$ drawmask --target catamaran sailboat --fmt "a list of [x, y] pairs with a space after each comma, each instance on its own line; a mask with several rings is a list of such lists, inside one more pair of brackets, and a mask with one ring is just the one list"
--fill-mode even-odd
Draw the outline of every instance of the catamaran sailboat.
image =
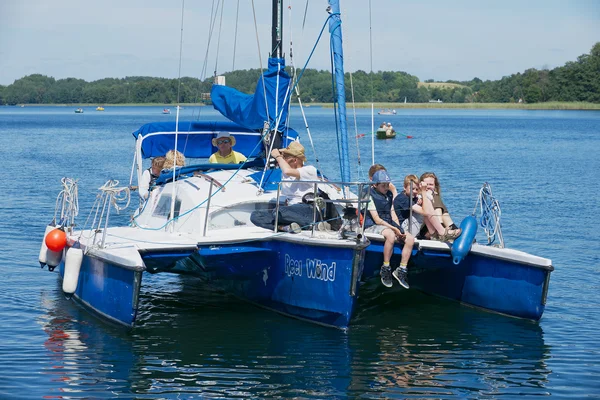
[[[167, 272], [200, 276], [203, 282], [258, 305], [295, 318], [344, 329], [351, 323], [363, 282], [370, 280], [378, 281], [383, 249], [383, 237], [375, 234], [364, 235], [356, 213], [365, 207], [363, 183], [351, 181], [347, 139], [341, 21], [338, 0], [329, 0], [328, 18], [336, 77], [336, 113], [340, 154], [340, 182], [330, 182], [320, 170], [320, 180], [313, 182], [313, 221], [299, 233], [270, 230], [254, 226], [250, 217], [255, 210], [271, 210], [277, 216], [279, 208], [287, 206], [280, 195], [281, 170], [274, 168], [268, 156], [273, 148], [286, 146], [300, 136], [286, 124], [293, 83], [286, 71], [281, 51], [283, 8], [281, 0], [273, 0], [272, 50], [267, 70], [259, 79], [255, 95], [245, 95], [231, 88], [214, 84], [211, 93], [212, 104], [229, 121], [172, 121], [145, 124], [133, 133], [135, 140], [134, 165], [139, 182], [143, 173], [143, 160], [177, 149], [188, 159], [206, 159], [216, 151], [211, 140], [224, 130], [237, 139], [236, 150], [248, 158], [243, 164], [210, 164], [203, 162], [162, 172], [129, 226], [110, 226], [110, 210], [121, 201], [129, 202], [130, 188], [109, 180], [101, 189], [90, 225], [74, 231], [74, 220], [77, 213], [75, 180], [64, 180], [59, 218], [48, 225], [39, 260], [51, 270], [58, 266], [66, 294], [109, 320], [128, 326], [134, 326], [144, 274]], [[506, 248], [502, 239], [495, 245], [500, 229], [494, 229], [487, 246], [474, 242], [478, 221], [468, 216], [461, 225], [463, 233], [453, 244], [421, 239], [415, 245], [409, 266], [408, 281], [413, 289], [507, 315], [538, 320], [544, 310], [552, 265], [550, 260]], [[481, 194], [482, 211], [481, 223], [492, 218], [499, 227], [499, 215], [490, 216], [496, 207], [490, 189]], [[397, 264], [401, 248], [398, 244], [391, 264]]]

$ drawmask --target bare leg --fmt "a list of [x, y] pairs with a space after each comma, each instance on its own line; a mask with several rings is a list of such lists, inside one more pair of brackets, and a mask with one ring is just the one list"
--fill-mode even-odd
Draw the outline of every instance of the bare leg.
[[410, 233], [406, 233], [406, 236], [404, 240], [404, 245], [402, 250], [401, 261], [401, 265], [407, 265], [408, 262], [412, 253], [412, 251], [414, 244], [414, 238]]
[[383, 231], [382, 234], [384, 236], [385, 240], [383, 252], [383, 261], [389, 263], [391, 259], [393, 252], [393, 248], [396, 236], [392, 230], [388, 228]]
[[428, 217], [424, 217], [424, 223], [426, 224], [428, 231], [430, 235], [434, 233], [441, 235], [445, 233], [445, 229], [435, 216], [426, 216]]
[[434, 212], [434, 216], [435, 214], [437, 220], [444, 226], [446, 226], [443, 219], [442, 208], [435, 208]]
[[[442, 225], [441, 218], [441, 209], [440, 209], [434, 210], [433, 205], [431, 201], [428, 197], [424, 195], [423, 198], [422, 208], [425, 213], [424, 221], [428, 228], [430, 234], [436, 232], [440, 235], [444, 234], [445, 232], [444, 226]], [[440, 214], [438, 217], [437, 212], [439, 210]]]
[[[443, 222], [442, 222], [445, 227], [449, 227], [454, 224], [454, 223], [452, 219], [449, 214], [447, 212], [442, 215]], [[440, 210], [441, 212], [441, 209], [436, 209], [436, 211]]]

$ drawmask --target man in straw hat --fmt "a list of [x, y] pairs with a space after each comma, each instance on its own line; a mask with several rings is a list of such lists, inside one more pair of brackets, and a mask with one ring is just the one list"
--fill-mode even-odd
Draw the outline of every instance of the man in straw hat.
[[[313, 221], [313, 206], [303, 202], [303, 196], [314, 191], [314, 184], [305, 181], [319, 181], [315, 166], [305, 165], [306, 159], [304, 147], [298, 142], [292, 142], [289, 146], [283, 149], [273, 149], [271, 155], [277, 162], [282, 172], [281, 194], [286, 200], [288, 206], [279, 206], [278, 230], [283, 231], [298, 233], [302, 227], [310, 226]], [[268, 229], [274, 229], [275, 217], [271, 211], [259, 210], [252, 213], [251, 220], [255, 225]]]
[[218, 133], [216, 137], [212, 139], [212, 145], [218, 148], [218, 151], [212, 154], [209, 159], [209, 163], [232, 164], [237, 164], [245, 162], [247, 158], [242, 154], [231, 149], [236, 143], [235, 137], [228, 132], [223, 131]]

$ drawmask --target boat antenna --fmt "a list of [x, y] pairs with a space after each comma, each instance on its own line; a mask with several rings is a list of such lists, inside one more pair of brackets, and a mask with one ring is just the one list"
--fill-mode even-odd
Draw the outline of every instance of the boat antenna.
[[373, 97], [374, 93], [373, 84], [373, 57], [372, 34], [372, 13], [371, 0], [369, 0], [369, 38], [370, 62], [370, 73], [371, 95], [371, 144], [372, 162], [371, 166], [375, 164], [374, 139], [375, 134], [374, 123], [374, 101]]

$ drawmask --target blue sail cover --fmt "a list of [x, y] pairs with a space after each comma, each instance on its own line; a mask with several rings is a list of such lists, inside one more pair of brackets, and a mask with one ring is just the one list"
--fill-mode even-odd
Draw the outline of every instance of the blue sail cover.
[[[213, 85], [211, 92], [211, 98], [214, 108], [227, 118], [243, 127], [251, 129], [263, 129], [264, 122], [268, 121], [271, 130], [275, 128], [276, 121], [279, 121], [276, 130], [280, 132], [284, 130], [288, 112], [288, 107], [291, 96], [288, 92], [291, 80], [289, 75], [285, 72], [285, 60], [281, 58], [269, 58], [268, 70], [259, 78], [254, 95], [244, 94], [235, 89], [220, 85]], [[269, 113], [265, 104], [266, 99]]]
[[[248, 157], [258, 156], [263, 150], [261, 131], [245, 128], [232, 122], [226, 121], [180, 121], [177, 130], [177, 149], [189, 158], [207, 158], [219, 149], [212, 145], [212, 140], [221, 131], [229, 132], [237, 139], [234, 149]], [[140, 135], [143, 137], [141, 149], [143, 158], [163, 156], [170, 150], [175, 148], [175, 140], [176, 126], [175, 121], [169, 122], [158, 122], [145, 124], [132, 134], [137, 140]], [[298, 133], [292, 129], [287, 128], [283, 140], [285, 146], [297, 139]]]

